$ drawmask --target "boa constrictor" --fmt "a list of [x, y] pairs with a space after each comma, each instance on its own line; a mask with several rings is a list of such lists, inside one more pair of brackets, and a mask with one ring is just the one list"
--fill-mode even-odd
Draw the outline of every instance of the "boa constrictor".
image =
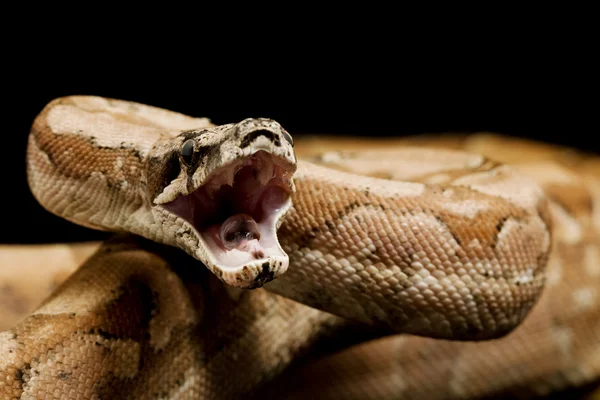
[[556, 154], [512, 167], [478, 154], [488, 150], [464, 152], [449, 148], [456, 144], [433, 141], [376, 149], [339, 140], [334, 150], [324, 152], [319, 139], [299, 144], [274, 120], [253, 119], [216, 127], [209, 121], [135, 103], [77, 95], [50, 102], [34, 121], [28, 143], [28, 178], [33, 194], [47, 210], [86, 227], [117, 232], [33, 311], [0, 335], [0, 394], [2, 398], [478, 398], [512, 393], [527, 397], [595, 383], [600, 375], [600, 240], [600, 185], [596, 160], [577, 156], [556, 162]]

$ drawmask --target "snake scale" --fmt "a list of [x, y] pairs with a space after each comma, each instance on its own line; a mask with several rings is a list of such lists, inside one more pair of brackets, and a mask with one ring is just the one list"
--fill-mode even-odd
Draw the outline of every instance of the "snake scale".
[[210, 121], [131, 102], [88, 96], [73, 96], [52, 100], [33, 122], [27, 150], [27, 174], [32, 193], [47, 210], [80, 225], [116, 233], [33, 310], [0, 335], [0, 397], [30, 399], [95, 398], [178, 399], [277, 398], [394, 399], [413, 398], [474, 399], [513, 394], [522, 398], [541, 396], [572, 387], [593, 387], [600, 374], [600, 181], [597, 158], [511, 143], [516, 150], [508, 151], [507, 143], [493, 137], [464, 140], [425, 139], [381, 145], [338, 140], [332, 147], [319, 138], [297, 142], [277, 121], [253, 119], [215, 127]]

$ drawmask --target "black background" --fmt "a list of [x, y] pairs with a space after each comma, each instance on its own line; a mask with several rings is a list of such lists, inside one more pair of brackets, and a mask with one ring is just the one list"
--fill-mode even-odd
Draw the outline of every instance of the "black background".
[[268, 46], [253, 51], [221, 54], [185, 53], [157, 57], [156, 53], [136, 51], [133, 45], [131, 54], [114, 53], [109, 50], [94, 49], [85, 56], [66, 48], [59, 54], [30, 52], [20, 53], [4, 75], [3, 133], [1, 158], [3, 227], [0, 231], [0, 242], [9, 243], [47, 242], [101, 238], [104, 234], [75, 226], [49, 214], [40, 207], [29, 193], [25, 177], [25, 147], [30, 125], [43, 106], [55, 97], [76, 94], [91, 94], [141, 102], [196, 116], [206, 116], [218, 124], [238, 121], [248, 117], [269, 117], [277, 120], [294, 136], [302, 133], [371, 136], [398, 136], [420, 133], [489, 131], [572, 146], [598, 153], [597, 95], [590, 72], [594, 67], [574, 55], [541, 57], [527, 50], [513, 55], [475, 52], [461, 53], [451, 50], [434, 51], [425, 58], [385, 50], [368, 53], [356, 51], [324, 57], [322, 53], [299, 53], [288, 59], [275, 57]]

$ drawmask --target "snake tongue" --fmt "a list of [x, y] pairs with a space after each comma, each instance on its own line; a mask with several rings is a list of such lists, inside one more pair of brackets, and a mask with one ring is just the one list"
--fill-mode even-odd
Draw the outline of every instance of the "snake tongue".
[[256, 258], [263, 258], [264, 252], [259, 242], [260, 234], [257, 223], [251, 216], [242, 213], [234, 215], [221, 224], [219, 231], [219, 238], [223, 247], [228, 250], [235, 249], [249, 252]]

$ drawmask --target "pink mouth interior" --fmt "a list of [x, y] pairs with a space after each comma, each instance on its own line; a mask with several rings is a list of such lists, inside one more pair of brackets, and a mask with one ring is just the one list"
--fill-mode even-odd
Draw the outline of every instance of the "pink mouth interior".
[[220, 168], [210, 174], [205, 183], [189, 195], [179, 197], [170, 203], [164, 204], [165, 208], [188, 221], [202, 236], [212, 254], [222, 266], [235, 267], [252, 260], [284, 255], [279, 248], [273, 223], [290, 196], [289, 179], [286, 167], [282, 166], [283, 160], [276, 161], [275, 156], [260, 150], [247, 159]]

